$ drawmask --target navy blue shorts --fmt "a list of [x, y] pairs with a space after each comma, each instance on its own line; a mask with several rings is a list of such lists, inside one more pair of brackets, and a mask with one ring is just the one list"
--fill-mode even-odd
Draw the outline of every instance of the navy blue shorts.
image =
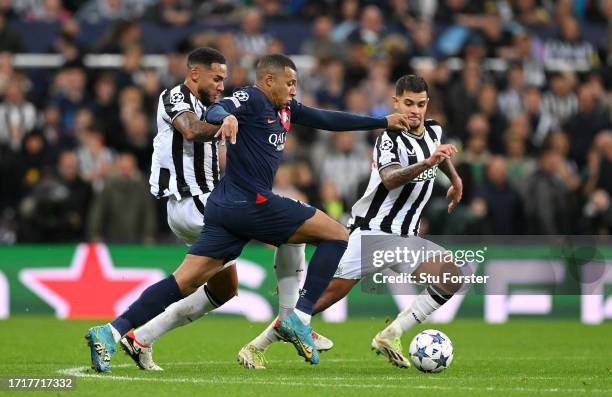
[[268, 201], [258, 204], [254, 203], [243, 207], [232, 208], [222, 207], [208, 200], [204, 213], [204, 227], [198, 238], [189, 250], [189, 254], [214, 258], [228, 261], [237, 258], [246, 244], [252, 239], [277, 246], [285, 243], [306, 220], [314, 216], [316, 209], [310, 206], [295, 200], [272, 194], [267, 194]]

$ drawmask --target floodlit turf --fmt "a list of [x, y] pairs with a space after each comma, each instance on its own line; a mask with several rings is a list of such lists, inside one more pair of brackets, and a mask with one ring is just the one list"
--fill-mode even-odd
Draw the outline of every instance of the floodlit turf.
[[357, 395], [404, 396], [532, 396], [537, 395], [612, 396], [612, 323], [589, 327], [575, 322], [532, 320], [515, 320], [503, 325], [487, 325], [482, 322], [462, 320], [446, 325], [428, 325], [413, 330], [404, 340], [404, 348], [408, 346], [410, 338], [423, 328], [437, 328], [448, 334], [455, 346], [455, 358], [451, 368], [440, 374], [423, 374], [412, 368], [399, 370], [369, 350], [370, 340], [383, 324], [381, 319], [353, 319], [343, 324], [315, 323], [315, 328], [335, 341], [336, 345], [332, 351], [322, 354], [320, 365], [311, 366], [301, 360], [289, 344], [275, 344], [268, 352], [268, 370], [247, 370], [237, 365], [236, 355], [241, 346], [264, 328], [264, 324], [253, 324], [241, 319], [218, 316], [210, 316], [193, 324], [174, 331], [158, 342], [155, 353], [156, 360], [166, 371], [159, 373], [139, 371], [120, 350], [112, 359], [113, 374], [96, 374], [89, 369], [89, 353], [83, 337], [88, 327], [98, 322], [63, 321], [42, 317], [20, 317], [0, 322], [0, 376], [15, 375], [48, 375], [71, 374], [77, 376], [76, 390], [69, 395], [114, 396], [159, 396], [163, 395], [220, 396], [353, 396]]

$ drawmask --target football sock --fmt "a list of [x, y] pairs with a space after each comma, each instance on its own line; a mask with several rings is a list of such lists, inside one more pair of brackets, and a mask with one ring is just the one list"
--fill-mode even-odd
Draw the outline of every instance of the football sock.
[[444, 294], [438, 289], [430, 285], [414, 300], [409, 308], [399, 313], [396, 319], [386, 328], [381, 332], [381, 336], [391, 339], [395, 339], [414, 326], [423, 322], [437, 309], [443, 305], [451, 297]]
[[161, 280], [145, 289], [137, 300], [121, 315], [111, 322], [112, 327], [122, 336], [132, 329], [144, 324], [162, 312], [173, 303], [183, 298], [173, 274], [168, 277]]
[[160, 314], [139, 328], [135, 330], [134, 335], [138, 342], [142, 344], [149, 345], [153, 344], [158, 338], [173, 329], [190, 323], [203, 316], [223, 304], [213, 296], [206, 285], [196, 289], [194, 293], [178, 301], [167, 307], [165, 311]]
[[278, 318], [275, 318], [268, 326], [265, 330], [250, 342], [250, 344], [257, 348], [257, 349], [261, 351], [265, 351], [269, 346], [279, 340], [274, 331], [274, 325]]
[[310, 315], [316, 302], [328, 285], [337, 269], [339, 262], [347, 247], [347, 241], [341, 240], [329, 240], [320, 242], [309, 264], [304, 285], [297, 303], [295, 312], [305, 325], [310, 323]]
[[305, 264], [305, 244], [283, 244], [276, 249], [274, 267], [277, 279], [279, 302], [279, 311], [278, 317], [273, 320], [263, 332], [249, 343], [261, 351], [265, 351], [269, 345], [279, 340], [274, 331], [274, 326], [277, 320], [285, 318], [293, 309], [299, 297], [299, 289]]
[[281, 320], [291, 313], [297, 302], [299, 297], [299, 290], [305, 263], [305, 244], [283, 244], [276, 249], [274, 267], [277, 279], [279, 302], [279, 309], [278, 316]]

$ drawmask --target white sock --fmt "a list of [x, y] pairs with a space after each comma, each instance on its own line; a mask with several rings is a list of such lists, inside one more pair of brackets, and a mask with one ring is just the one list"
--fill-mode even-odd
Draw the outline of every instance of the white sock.
[[295, 309], [294, 312], [302, 322], [305, 325], [309, 325], [311, 321], [311, 315], [303, 312], [297, 309]]
[[190, 323], [203, 316], [207, 313], [215, 309], [218, 305], [211, 302], [205, 290], [205, 286], [202, 286], [192, 294], [176, 302], [169, 306], [160, 314], [139, 328], [134, 333], [136, 338], [139, 343], [146, 345], [151, 345], [161, 336], [173, 329]]
[[113, 337], [115, 343], [118, 343], [122, 336], [121, 335], [112, 325], [113, 324], [108, 323], [111, 329]]
[[274, 331], [274, 325], [277, 319], [283, 319], [292, 312], [299, 297], [299, 290], [301, 283], [305, 265], [305, 244], [282, 244], [276, 251], [274, 261], [274, 267], [277, 280], [279, 303], [279, 310], [278, 317], [273, 320], [264, 331], [249, 343], [254, 346], [259, 350], [264, 351], [272, 344], [279, 340]]
[[274, 268], [277, 279], [279, 302], [279, 312], [278, 316], [281, 320], [291, 313], [299, 298], [299, 290], [304, 272], [305, 264], [305, 244], [283, 244], [276, 250], [274, 262]]
[[278, 318], [275, 318], [261, 334], [260, 334], [249, 343], [254, 346], [261, 351], [265, 351], [270, 345], [279, 340], [274, 331], [274, 325]]
[[395, 339], [414, 326], [423, 322], [437, 309], [442, 305], [436, 301], [430, 296], [429, 288], [424, 291], [414, 300], [409, 308], [399, 313], [396, 319], [387, 327], [381, 332], [381, 336], [391, 339]]

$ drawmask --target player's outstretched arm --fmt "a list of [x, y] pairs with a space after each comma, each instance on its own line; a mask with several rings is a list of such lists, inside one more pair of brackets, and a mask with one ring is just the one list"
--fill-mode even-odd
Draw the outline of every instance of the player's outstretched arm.
[[451, 156], [458, 151], [454, 145], [443, 144], [437, 147], [434, 153], [426, 159], [418, 163], [405, 167], [403, 167], [398, 164], [393, 164], [379, 170], [380, 175], [384, 186], [389, 190], [394, 189], [412, 181], [425, 170], [433, 167], [443, 162], [451, 157]]
[[223, 105], [218, 103], [212, 105], [208, 110], [205, 117], [208, 122], [215, 125], [221, 125], [215, 137], [219, 138], [223, 142], [228, 138], [232, 144], [236, 144], [236, 138], [238, 130], [238, 121], [236, 117], [227, 111]]
[[314, 128], [332, 131], [341, 131], [364, 130], [386, 128], [403, 130], [409, 128], [407, 116], [398, 113], [390, 115], [386, 117], [373, 117], [360, 115], [346, 112], [332, 111], [309, 107], [298, 103], [295, 113], [292, 105], [292, 122], [302, 125]]
[[214, 125], [201, 121], [191, 110], [180, 114], [176, 117], [172, 123], [173, 127], [177, 129], [187, 141], [209, 141], [214, 139], [219, 129], [219, 126]]
[[448, 189], [446, 197], [452, 199], [448, 206], [448, 213], [451, 213], [459, 202], [461, 201], [463, 188], [462, 181], [452, 163], [450, 159], [446, 159], [439, 164], [439, 169], [451, 180], [452, 186]]

